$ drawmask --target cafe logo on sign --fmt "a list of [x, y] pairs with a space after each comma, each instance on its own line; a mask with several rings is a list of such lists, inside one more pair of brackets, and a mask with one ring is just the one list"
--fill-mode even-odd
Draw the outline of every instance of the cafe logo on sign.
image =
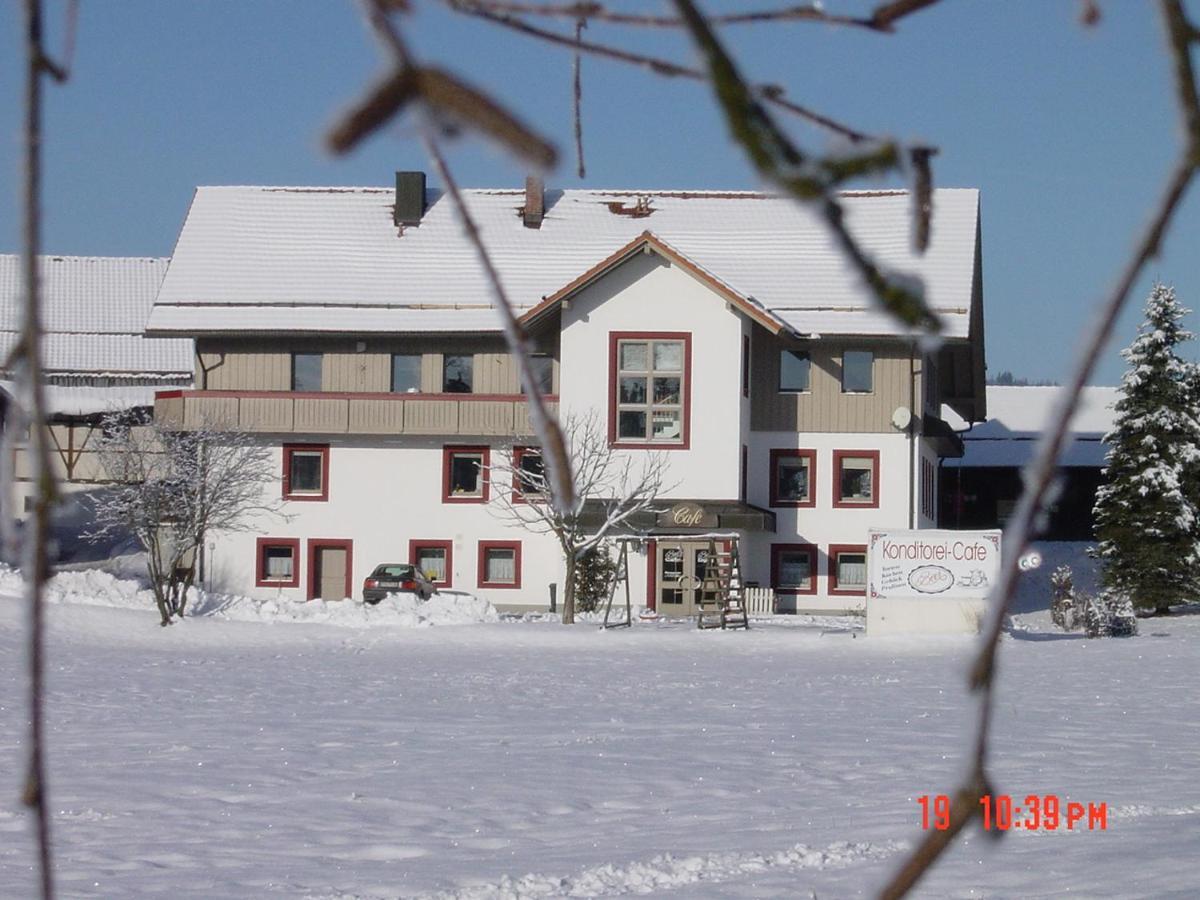
[[665, 512], [658, 514], [658, 525], [662, 527], [714, 527], [718, 524], [716, 515], [709, 513], [699, 504], [687, 502], [680, 502]]

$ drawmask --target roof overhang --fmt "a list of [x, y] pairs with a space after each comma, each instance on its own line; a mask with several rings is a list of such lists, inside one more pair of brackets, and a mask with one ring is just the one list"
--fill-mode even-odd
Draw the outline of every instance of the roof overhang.
[[773, 334], [791, 332], [791, 328], [750, 297], [743, 295], [673, 248], [652, 232], [646, 231], [636, 238], [522, 314], [519, 320], [522, 325], [528, 326], [556, 311], [562, 303], [605, 276], [639, 253], [654, 253], [672, 263], [720, 296], [733, 307]]

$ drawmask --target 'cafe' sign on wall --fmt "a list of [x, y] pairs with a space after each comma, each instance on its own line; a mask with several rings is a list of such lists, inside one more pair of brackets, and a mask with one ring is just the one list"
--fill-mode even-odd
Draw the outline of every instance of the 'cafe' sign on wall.
[[657, 525], [661, 528], [707, 528], [716, 527], [718, 523], [717, 515], [706, 510], [700, 504], [684, 501], [677, 504], [666, 511], [658, 514]]

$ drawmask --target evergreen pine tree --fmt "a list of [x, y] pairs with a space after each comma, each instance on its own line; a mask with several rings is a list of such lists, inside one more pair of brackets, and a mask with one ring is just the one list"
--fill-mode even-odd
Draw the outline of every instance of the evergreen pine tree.
[[1132, 600], [1138, 608], [1164, 614], [1172, 604], [1194, 599], [1199, 585], [1197, 539], [1200, 534], [1195, 492], [1200, 472], [1200, 430], [1193, 393], [1196, 382], [1194, 367], [1179, 358], [1175, 347], [1193, 337], [1179, 325], [1187, 311], [1178, 304], [1173, 287], [1155, 285], [1146, 305], [1146, 318], [1132, 344], [1121, 353], [1129, 366], [1122, 379], [1120, 399], [1116, 402], [1113, 430], [1105, 437], [1108, 445], [1104, 482], [1098, 491], [1095, 509], [1096, 531], [1105, 587]]

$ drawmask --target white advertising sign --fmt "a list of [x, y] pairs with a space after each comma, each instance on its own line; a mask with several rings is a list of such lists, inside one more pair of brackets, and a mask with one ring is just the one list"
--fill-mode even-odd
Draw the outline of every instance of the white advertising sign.
[[928, 530], [872, 530], [869, 534], [867, 557], [867, 634], [928, 632], [937, 633], [978, 631], [986, 607], [986, 599], [999, 574], [1001, 557], [1001, 532], [997, 530], [978, 531]]

